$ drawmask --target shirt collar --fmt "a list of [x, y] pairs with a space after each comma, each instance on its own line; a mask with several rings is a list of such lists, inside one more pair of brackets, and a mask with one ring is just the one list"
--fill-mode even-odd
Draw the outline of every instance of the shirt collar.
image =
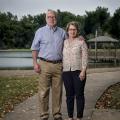
[[47, 28], [51, 30], [53, 30], [54, 33], [57, 29], [57, 26], [56, 26], [52, 28], [48, 25], [46, 25]]

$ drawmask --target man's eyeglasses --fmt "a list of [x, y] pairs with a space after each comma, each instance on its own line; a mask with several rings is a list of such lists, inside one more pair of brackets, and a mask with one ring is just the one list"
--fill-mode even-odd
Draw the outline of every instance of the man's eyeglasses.
[[47, 16], [48, 19], [56, 19], [56, 17], [54, 16]]

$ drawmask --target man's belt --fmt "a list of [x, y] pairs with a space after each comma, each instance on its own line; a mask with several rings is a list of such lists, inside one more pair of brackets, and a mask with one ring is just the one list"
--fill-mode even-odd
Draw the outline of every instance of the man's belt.
[[40, 60], [48, 62], [55, 64], [60, 63], [63, 61], [61, 60], [50, 60], [43, 58], [40, 57]]

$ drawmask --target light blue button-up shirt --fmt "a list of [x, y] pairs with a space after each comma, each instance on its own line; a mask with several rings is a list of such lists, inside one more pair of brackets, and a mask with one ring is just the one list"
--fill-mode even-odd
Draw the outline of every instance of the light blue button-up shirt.
[[45, 59], [52, 60], [61, 60], [62, 58], [62, 56], [63, 44], [66, 37], [66, 33], [65, 32], [62, 28], [58, 27], [56, 27], [53, 29], [51, 28], [47, 25], [43, 27], [38, 29], [35, 34], [35, 35], [31, 48], [31, 50], [37, 50], [38, 52], [38, 57], [41, 57]]

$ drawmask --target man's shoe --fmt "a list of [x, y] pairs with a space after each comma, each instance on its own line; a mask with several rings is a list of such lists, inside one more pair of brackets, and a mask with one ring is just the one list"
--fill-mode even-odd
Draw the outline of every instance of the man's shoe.
[[78, 118], [75, 120], [82, 120], [82, 118]]
[[57, 117], [59, 118], [54, 118], [54, 120], [63, 120], [62, 117]]
[[43, 118], [40, 120], [48, 120], [48, 118]]

